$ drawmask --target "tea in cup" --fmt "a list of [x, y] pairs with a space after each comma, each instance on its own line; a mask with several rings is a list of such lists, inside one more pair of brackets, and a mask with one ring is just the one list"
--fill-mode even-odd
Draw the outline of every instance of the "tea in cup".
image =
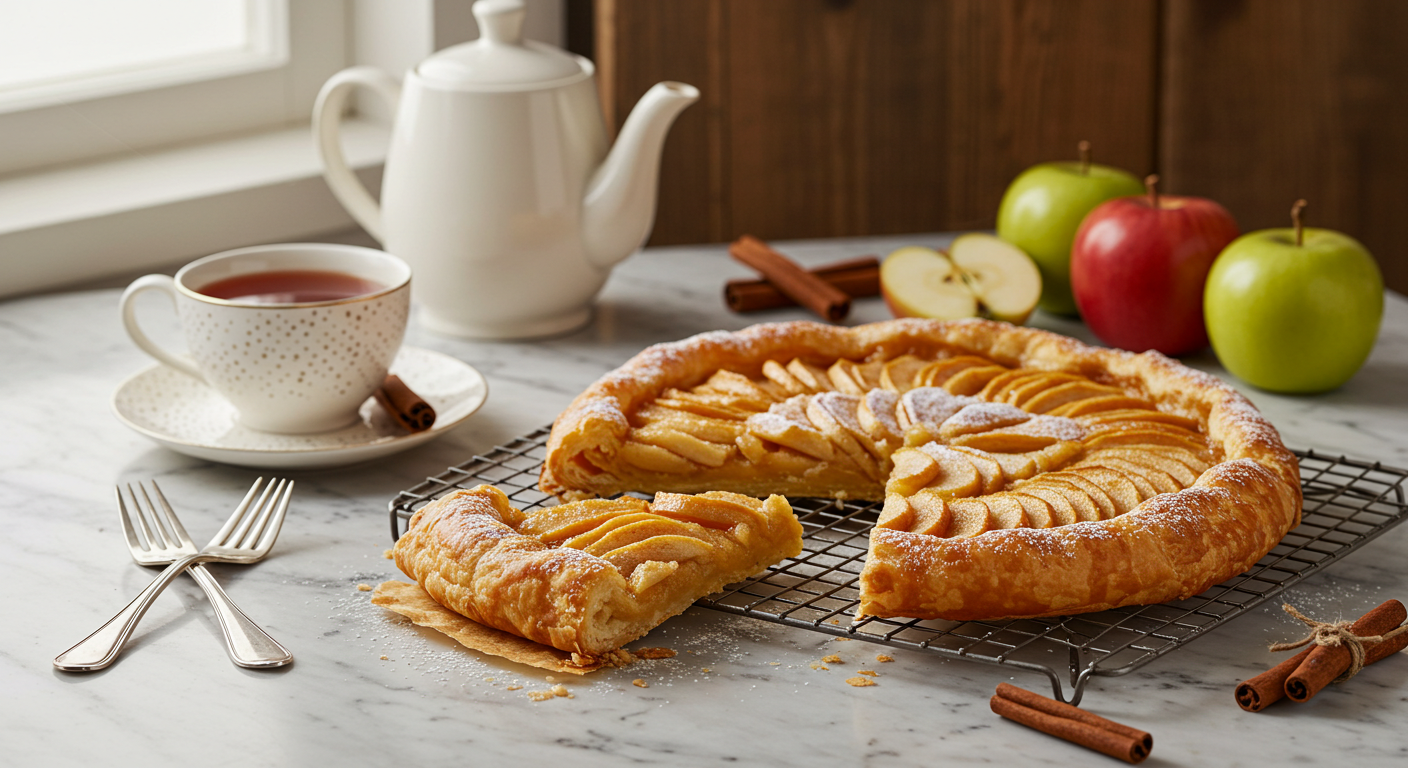
[[[136, 345], [163, 364], [204, 381], [237, 408], [240, 424], [253, 429], [288, 434], [318, 433], [342, 428], [357, 421], [361, 404], [381, 385], [404, 336], [410, 301], [410, 269], [403, 261], [385, 252], [363, 247], [326, 244], [284, 244], [245, 248], [212, 255], [187, 264], [172, 277], [150, 274], [133, 281], [121, 298], [123, 324]], [[159, 347], [138, 327], [133, 298], [148, 290], [164, 291], [174, 302], [190, 355], [180, 355]]]

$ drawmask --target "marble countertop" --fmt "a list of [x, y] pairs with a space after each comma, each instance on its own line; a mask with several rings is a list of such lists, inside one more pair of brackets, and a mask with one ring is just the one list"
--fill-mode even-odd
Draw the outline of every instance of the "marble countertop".
[[[399, 575], [382, 553], [390, 545], [386, 503], [401, 489], [549, 421], [579, 390], [650, 343], [757, 322], [805, 318], [802, 310], [777, 310], [744, 317], [726, 311], [720, 296], [723, 278], [748, 274], [718, 246], [650, 249], [617, 267], [590, 327], [572, 335], [533, 343], [478, 343], [436, 336], [413, 325], [406, 341], [469, 361], [490, 380], [490, 401], [474, 418], [433, 443], [373, 463], [336, 470], [298, 472], [294, 503], [274, 554], [255, 567], [211, 566], [234, 600], [297, 656], [291, 667], [263, 672], [238, 669], [224, 655], [213, 613], [193, 581], [181, 578], [154, 605], [116, 665], [88, 676], [55, 672], [50, 660], [125, 605], [154, 575], [130, 562], [117, 527], [112, 486], [156, 477], [197, 541], [211, 534], [258, 472], [188, 458], [157, 446], [119, 423], [108, 405], [116, 385], [151, 362], [128, 341], [118, 321], [116, 289], [59, 294], [0, 302], [0, 480], [5, 528], [0, 547], [9, 607], [0, 631], [0, 753], [5, 764], [307, 764], [321, 758], [347, 765], [543, 762], [614, 764], [908, 765], [947, 762], [1035, 765], [1099, 764], [1104, 758], [996, 717], [986, 701], [1003, 680], [1049, 695], [1044, 676], [895, 650], [695, 608], [660, 627], [643, 642], [674, 648], [679, 656], [563, 681], [574, 696], [533, 703], [524, 693], [551, 685], [546, 672], [478, 655], [373, 607], [359, 586]], [[1408, 658], [1395, 657], [1304, 705], [1281, 705], [1256, 715], [1240, 711], [1231, 697], [1235, 683], [1277, 662], [1265, 645], [1302, 636], [1301, 626], [1273, 606], [1264, 606], [1124, 677], [1093, 679], [1081, 706], [1155, 734], [1152, 765], [1401, 764], [1408, 752]], [[1408, 466], [1408, 300], [1390, 293], [1381, 338], [1367, 366], [1342, 390], [1314, 397], [1277, 397], [1234, 382], [1279, 426], [1287, 445]], [[1395, 529], [1287, 593], [1287, 599], [1318, 618], [1356, 617], [1389, 597], [1408, 598], [1407, 527]], [[812, 265], [942, 237], [913, 236], [789, 244], [787, 252]], [[879, 299], [858, 300], [850, 323], [888, 318]], [[1033, 324], [1092, 340], [1081, 324], [1038, 315]], [[874, 687], [850, 688], [848, 670], [879, 671]], [[1209, 352], [1186, 361], [1227, 379]], [[833, 652], [845, 661], [824, 672], [809, 665]], [[159, 325], [165, 307], [143, 309]]]

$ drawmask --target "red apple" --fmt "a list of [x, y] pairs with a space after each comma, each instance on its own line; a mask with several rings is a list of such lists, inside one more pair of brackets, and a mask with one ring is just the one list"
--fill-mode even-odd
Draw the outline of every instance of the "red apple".
[[1215, 258], [1239, 233], [1235, 220], [1225, 208], [1209, 199], [1156, 194], [1157, 176], [1146, 178], [1147, 194], [1110, 200], [1091, 210], [1078, 229], [1071, 251], [1071, 277], [1074, 296], [1082, 317], [1094, 333], [1109, 345], [1133, 351], [1155, 350], [1168, 355], [1187, 354], [1208, 345], [1202, 306], [1205, 282]]

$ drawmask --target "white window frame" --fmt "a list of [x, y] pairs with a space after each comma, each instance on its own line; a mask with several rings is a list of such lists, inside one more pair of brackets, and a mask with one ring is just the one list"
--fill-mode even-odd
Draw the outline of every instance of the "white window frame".
[[[0, 298], [57, 289], [68, 285], [170, 269], [201, 255], [257, 243], [312, 239], [357, 228], [324, 183], [308, 126], [312, 102], [323, 82], [342, 67], [370, 63], [398, 76], [437, 49], [478, 36], [467, 0], [288, 0], [291, 47], [288, 66], [107, 98], [137, 100], [117, 111], [178, 112], [215, 128], [213, 137], [193, 142], [189, 133], [122, 136], [77, 160], [44, 154], [39, 168], [31, 155], [27, 169], [0, 175]], [[344, 121], [344, 149], [349, 162], [375, 191], [389, 138], [389, 117], [384, 111], [361, 114]], [[528, 37], [563, 45], [563, 0], [529, 0]], [[275, 95], [256, 96], [258, 120], [232, 109], [221, 87], [250, 90], [276, 77]], [[322, 54], [310, 66], [300, 61], [300, 27], [309, 24], [335, 25], [339, 34], [324, 37]], [[6, 153], [16, 152], [18, 132], [0, 122], [0, 169]], [[162, 95], [175, 97], [161, 106], [153, 106]], [[215, 91], [195, 92], [213, 81]]]

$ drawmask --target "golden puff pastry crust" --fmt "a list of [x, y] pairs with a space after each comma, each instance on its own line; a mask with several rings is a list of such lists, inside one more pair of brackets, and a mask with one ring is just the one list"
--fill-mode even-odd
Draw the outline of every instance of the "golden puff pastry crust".
[[1069, 614], [1190, 596], [1251, 566], [1299, 521], [1301, 502], [1297, 461], [1249, 401], [1218, 380], [1159, 355], [1094, 348], [1060, 335], [988, 321], [901, 320], [846, 329], [813, 323], [764, 324], [735, 333], [712, 333], [649, 348], [579, 396], [553, 426], [540, 485], [567, 499], [623, 491], [724, 489], [749, 494], [781, 493], [886, 500], [861, 579], [861, 615], [962, 619]]
[[503, 491], [483, 484], [446, 495], [417, 511], [393, 551], [398, 568], [419, 583], [436, 602], [478, 623], [577, 655], [579, 666], [610, 653], [687, 608], [693, 601], [801, 551], [801, 528], [785, 499], [775, 496], [762, 500], [721, 492], [690, 496], [661, 493], [651, 503], [631, 497], [580, 501], [523, 512], [513, 507]]

